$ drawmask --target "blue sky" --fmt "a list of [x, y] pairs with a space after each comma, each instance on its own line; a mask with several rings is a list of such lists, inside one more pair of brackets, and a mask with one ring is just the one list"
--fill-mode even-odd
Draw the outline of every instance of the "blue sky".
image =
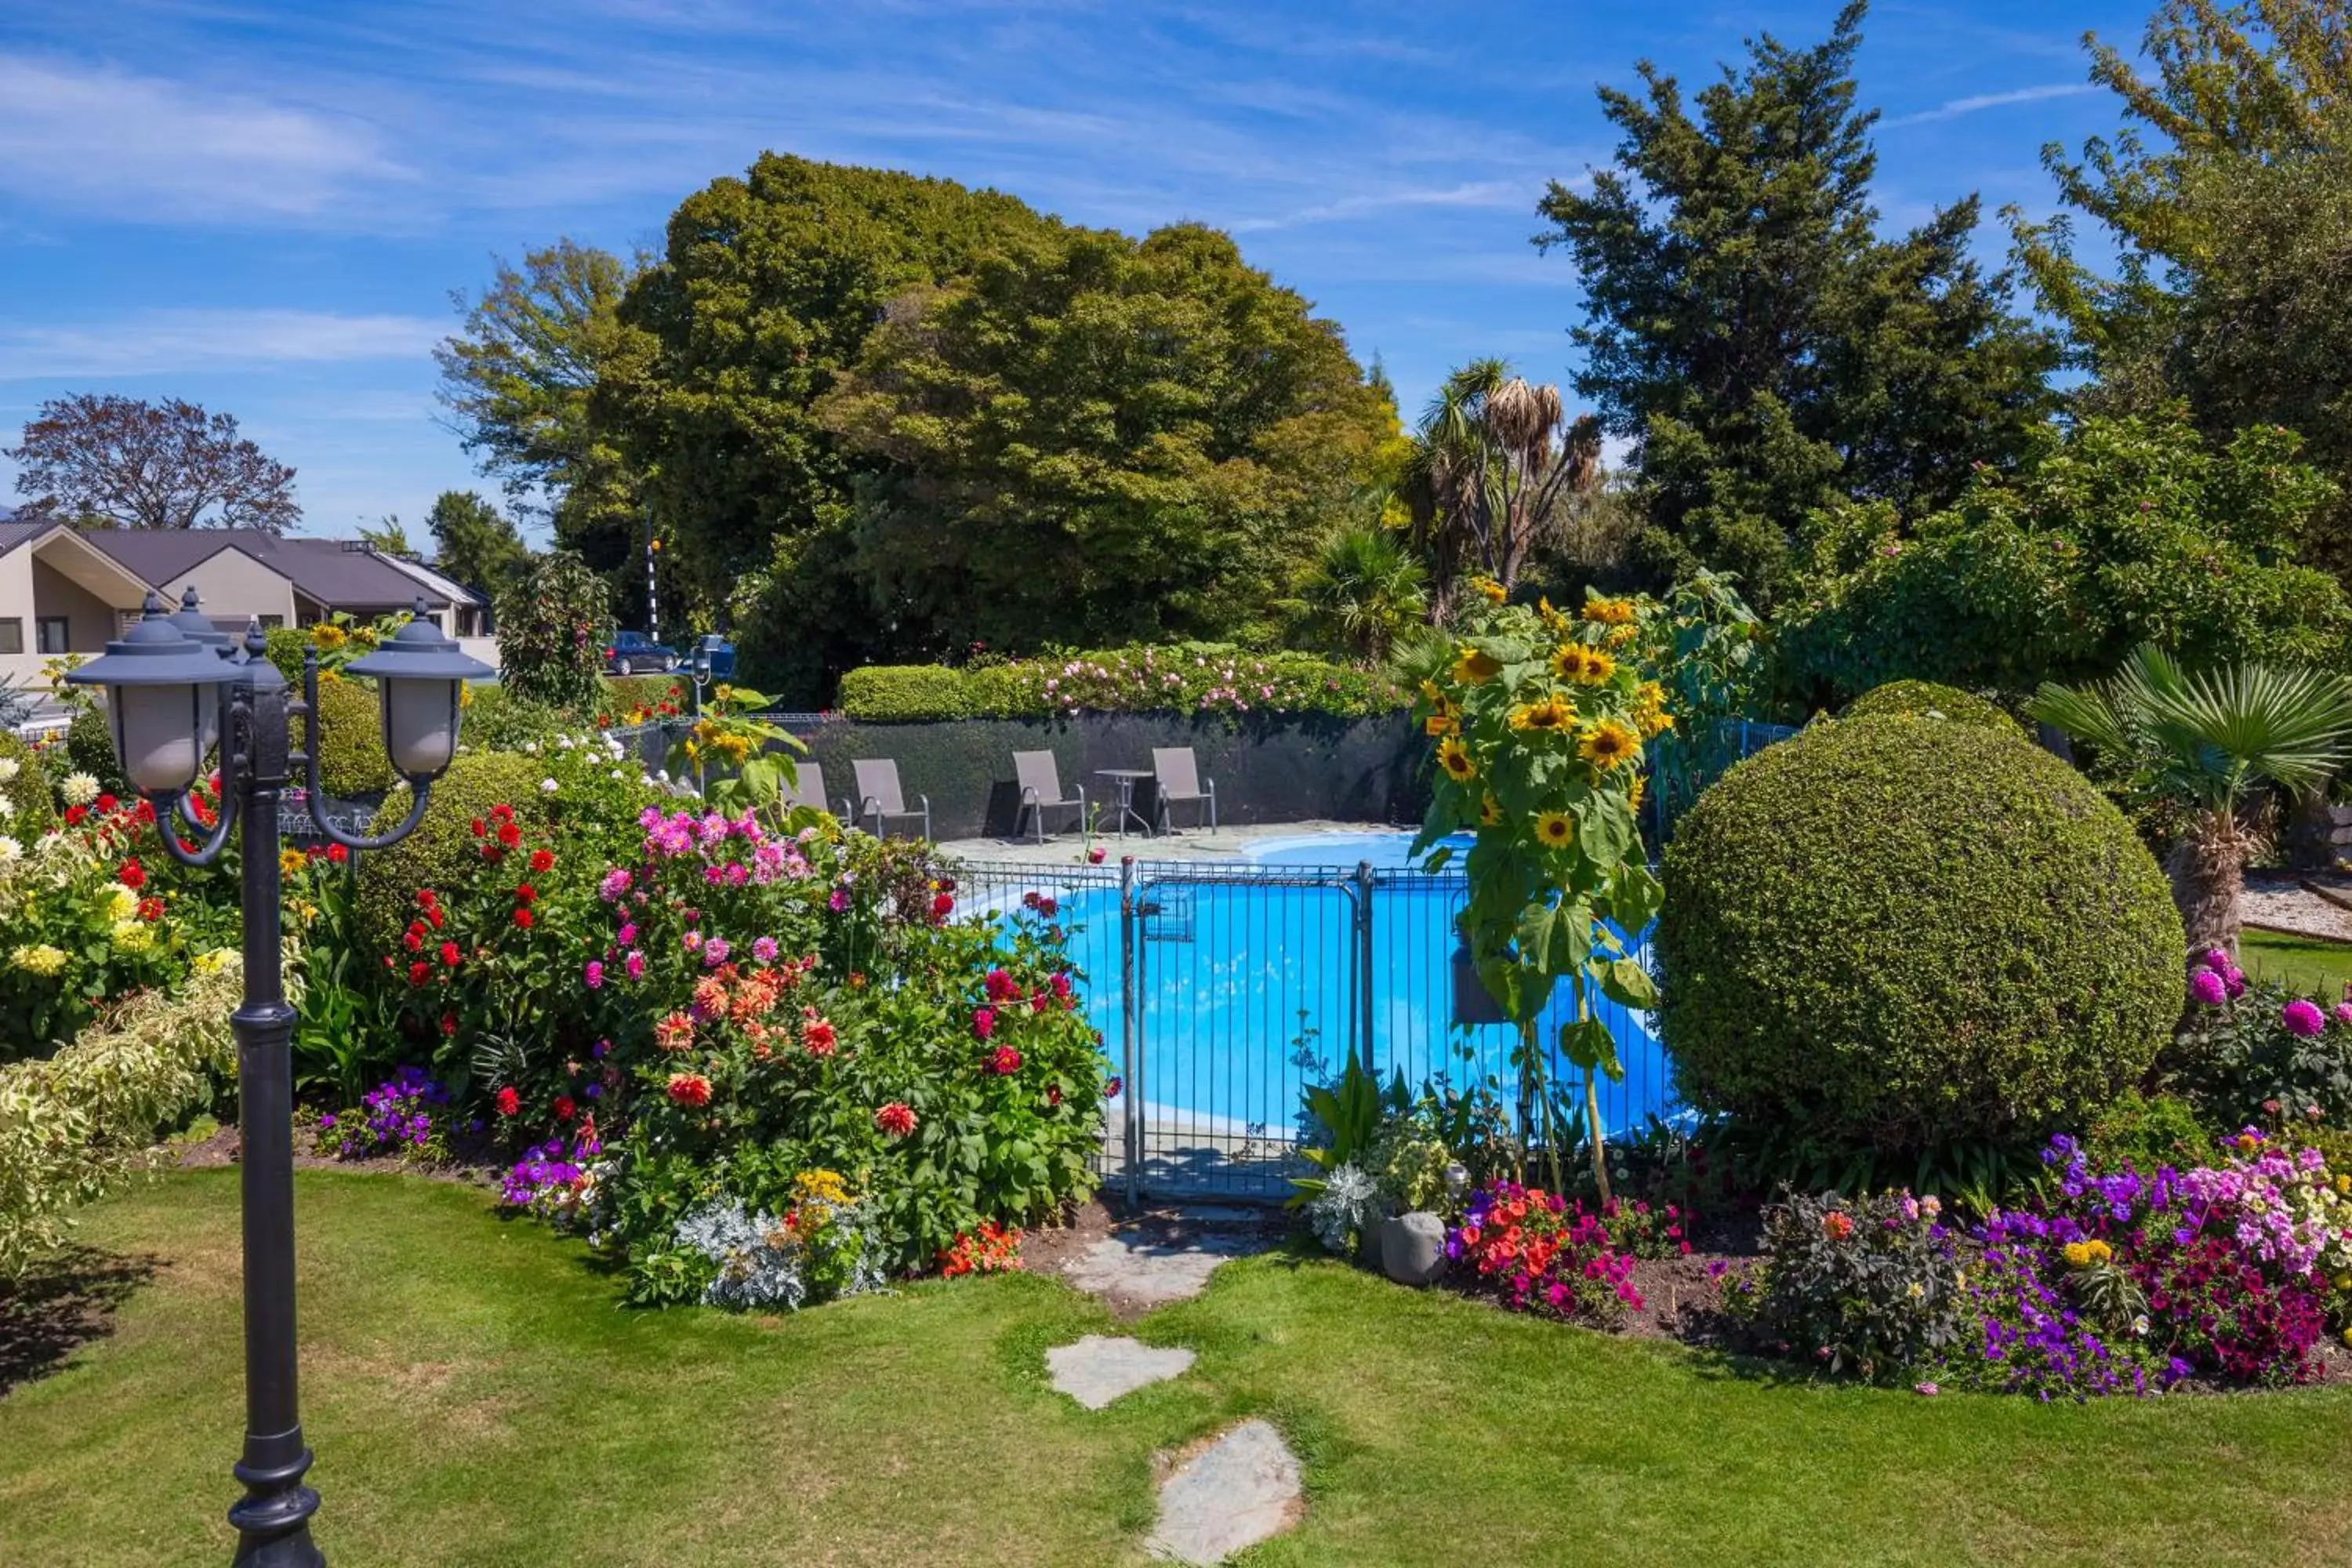
[[[436, 424], [430, 346], [452, 326], [449, 292], [485, 281], [492, 260], [564, 234], [615, 249], [654, 246], [679, 198], [768, 149], [911, 169], [1004, 189], [1070, 220], [1139, 231], [1182, 217], [1233, 229], [1249, 257], [1343, 325], [1360, 356], [1382, 355], [1410, 413], [1453, 363], [1499, 353], [1541, 380], [1568, 376], [1578, 282], [1567, 259], [1528, 244], [1546, 179], [1579, 180], [1612, 145], [1591, 88], [1630, 82], [1642, 57], [1697, 83], [1756, 29], [1810, 43], [1827, 31], [1835, 0], [1748, 6], [1680, 3], [1438, 5], [1234, 5], [735, 0], [9, 0], [0, 11], [0, 446], [44, 398], [83, 389], [189, 398], [238, 415], [248, 434], [297, 469], [308, 532], [338, 534], [386, 511], [415, 522], [441, 489], [481, 485], [454, 438]], [[1874, 6], [1859, 67], [1864, 100], [1882, 109], [1878, 205], [1893, 227], [1971, 190], [2040, 213], [2051, 203], [2038, 149], [2113, 127], [2113, 99], [2087, 87], [2082, 32], [2134, 44], [2147, 4], [1885, 3]], [[0, 503], [13, 496], [14, 470], [0, 458]]]

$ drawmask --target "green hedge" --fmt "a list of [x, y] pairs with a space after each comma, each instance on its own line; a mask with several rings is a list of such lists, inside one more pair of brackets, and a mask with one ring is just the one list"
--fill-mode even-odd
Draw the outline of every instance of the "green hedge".
[[[434, 784], [425, 814], [414, 834], [391, 847], [362, 857], [359, 900], [362, 931], [380, 952], [390, 952], [412, 916], [412, 900], [419, 887], [447, 886], [478, 851], [469, 825], [499, 804], [510, 805], [527, 832], [545, 825], [548, 813], [539, 785], [545, 771], [539, 759], [517, 752], [469, 752], [457, 757], [443, 778]], [[387, 798], [370, 828], [372, 834], [386, 833], [404, 817], [410, 803], [404, 788]]]
[[1830, 1144], [1905, 1153], [1962, 1142], [2023, 1142], [2054, 1130], [2078, 1131], [2147, 1070], [2181, 1009], [2183, 933], [2165, 877], [2119, 812], [2074, 770], [2028, 742], [1973, 724], [1885, 715], [1817, 725], [1735, 767], [1683, 816], [1664, 856], [1665, 900], [1654, 940], [1664, 979], [1660, 1027], [1685, 1101]]
[[877, 666], [851, 670], [842, 678], [838, 703], [844, 717], [865, 722], [902, 723], [974, 718], [1035, 718], [1087, 712], [1304, 712], [1354, 719], [1391, 712], [1409, 705], [1409, 694], [1391, 676], [1290, 652], [1257, 653], [1223, 644], [1198, 643], [1095, 651], [964, 668], [938, 666]]
[[1853, 719], [1887, 714], [1935, 717], [1982, 726], [2021, 738], [2026, 732], [2013, 717], [1992, 702], [1955, 687], [1923, 680], [1901, 679], [1881, 685], [1855, 699], [1844, 710], [1843, 718]]
[[22, 844], [30, 845], [58, 821], [50, 779], [32, 748], [15, 734], [0, 730], [0, 756], [16, 764], [14, 776], [1, 789], [12, 808], [5, 822], [0, 822], [0, 833], [17, 838]]
[[[378, 795], [391, 788], [396, 778], [383, 742], [379, 701], [373, 682], [362, 679], [321, 679], [319, 692], [320, 782], [327, 795], [341, 801]], [[295, 745], [308, 749], [308, 723], [297, 721], [293, 732]]]

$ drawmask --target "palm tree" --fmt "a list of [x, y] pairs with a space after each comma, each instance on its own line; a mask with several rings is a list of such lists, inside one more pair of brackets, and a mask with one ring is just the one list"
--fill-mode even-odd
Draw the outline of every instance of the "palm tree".
[[1423, 573], [1391, 531], [1374, 525], [1343, 529], [1328, 542], [1301, 587], [1298, 602], [1307, 625], [1314, 634], [1361, 661], [1375, 664], [1385, 660], [1398, 637], [1424, 618], [1427, 607]]
[[1557, 386], [1534, 385], [1513, 374], [1507, 361], [1490, 358], [1472, 361], [1451, 374], [1424, 410], [1401, 489], [1412, 515], [1415, 547], [1429, 563], [1437, 619], [1449, 619], [1464, 573], [1478, 570], [1507, 587], [1514, 585], [1538, 542], [1559, 520], [1561, 501], [1597, 484], [1600, 477], [1601, 430], [1593, 416], [1567, 421]]
[[2166, 864], [2193, 952], [2219, 945], [2235, 952], [2241, 927], [2240, 899], [2251, 837], [2242, 815], [2250, 791], [2268, 783], [2301, 793], [2321, 788], [2352, 753], [2352, 686], [2334, 672], [2242, 664], [2186, 676], [2168, 655], [2144, 644], [2111, 680], [2075, 689], [2045, 682], [2026, 710], [2132, 770], [2137, 786], [2184, 807], [2189, 823]]

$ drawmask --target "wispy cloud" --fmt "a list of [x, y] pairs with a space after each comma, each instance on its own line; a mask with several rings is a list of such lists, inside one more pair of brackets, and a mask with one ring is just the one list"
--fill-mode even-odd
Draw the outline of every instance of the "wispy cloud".
[[343, 117], [86, 63], [0, 55], [0, 189], [45, 203], [138, 221], [214, 222], [304, 216], [354, 199], [366, 187], [412, 180], [415, 174], [383, 151], [371, 127]]
[[1310, 206], [1280, 216], [1236, 220], [1228, 226], [1236, 232], [1264, 231], [1317, 223], [1341, 221], [1398, 210], [1414, 208], [1532, 209], [1539, 191], [1526, 182], [1495, 180], [1468, 182], [1440, 188], [1402, 189], [1365, 194]]
[[420, 360], [447, 331], [446, 321], [400, 315], [352, 315], [290, 310], [152, 310], [109, 321], [59, 326], [0, 323], [0, 381], [97, 378], [216, 370], [272, 364]]
[[2044, 84], [1950, 100], [1930, 110], [1884, 119], [1880, 130], [1949, 120], [1997, 108], [2084, 95], [2103, 90], [2098, 85], [2088, 82]]

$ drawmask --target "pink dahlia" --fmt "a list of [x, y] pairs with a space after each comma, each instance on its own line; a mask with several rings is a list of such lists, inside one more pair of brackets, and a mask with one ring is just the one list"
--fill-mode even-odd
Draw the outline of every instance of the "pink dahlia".
[[2315, 1004], [2308, 1000], [2298, 998], [2286, 1004], [2282, 1011], [2281, 1021], [2289, 1032], [2303, 1037], [2316, 1037], [2326, 1028], [2326, 1016]]

